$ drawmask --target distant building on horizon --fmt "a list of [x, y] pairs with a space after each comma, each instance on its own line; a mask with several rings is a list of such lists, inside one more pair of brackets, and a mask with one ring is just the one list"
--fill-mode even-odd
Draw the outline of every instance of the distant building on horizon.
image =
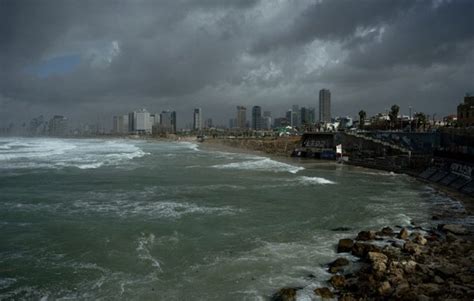
[[202, 130], [202, 112], [201, 108], [195, 108], [193, 112], [193, 130], [198, 131]]
[[236, 126], [236, 127], [242, 129], [243, 129], [247, 128], [246, 111], [246, 107], [242, 106], [237, 106]]
[[330, 90], [326, 89], [321, 89], [319, 92], [319, 121], [327, 123], [331, 122], [331, 94]]
[[251, 128], [254, 130], [261, 130], [262, 128], [262, 111], [260, 106], [254, 106], [252, 109], [252, 121]]
[[457, 110], [457, 122], [459, 126], [464, 127], [474, 126], [474, 96], [471, 96], [468, 92], [464, 98], [464, 103], [458, 105]]
[[262, 127], [267, 130], [271, 129], [272, 127], [272, 116], [270, 111], [264, 111], [263, 114], [263, 120]]
[[127, 134], [129, 131], [129, 125], [128, 127], [129, 120], [128, 115], [119, 115], [117, 116], [113, 116], [113, 125], [112, 132], [115, 134]]
[[59, 115], [55, 115], [50, 120], [48, 124], [48, 127], [49, 135], [54, 136], [63, 136], [67, 134], [67, 129], [68, 123], [67, 125], [67, 120], [68, 119], [63, 116]]
[[128, 115], [128, 125], [129, 131], [130, 133], [141, 134], [150, 134], [152, 130], [152, 124], [150, 121], [150, 114], [146, 109], [142, 109], [137, 111], [131, 112]]

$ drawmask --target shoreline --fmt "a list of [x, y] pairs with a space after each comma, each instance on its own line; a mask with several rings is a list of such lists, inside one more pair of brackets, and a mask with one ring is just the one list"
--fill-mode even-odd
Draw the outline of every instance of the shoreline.
[[[363, 299], [374, 300], [385, 299], [408, 300], [437, 300], [451, 298], [458, 300], [470, 300], [474, 298], [474, 247], [473, 232], [465, 220], [472, 217], [473, 201], [470, 197], [437, 184], [425, 181], [415, 176], [405, 174], [420, 184], [424, 184], [432, 189], [434, 193], [459, 203], [463, 209], [442, 206], [432, 202], [432, 218], [426, 221], [430, 226], [427, 230], [415, 225], [400, 229], [399, 234], [390, 227], [396, 228], [396, 225], [387, 225], [383, 229], [362, 231], [355, 237], [340, 240], [337, 246], [337, 253], [348, 253], [358, 258], [356, 261], [361, 267], [353, 272], [348, 270], [355, 262], [350, 262], [344, 257], [338, 257], [324, 267], [333, 275], [327, 280], [327, 286], [319, 287], [314, 290], [315, 297], [350, 301]], [[198, 144], [205, 149], [246, 153], [265, 156], [288, 163], [304, 165], [285, 156], [239, 147], [234, 147], [216, 141], [206, 144], [206, 142]], [[300, 287], [282, 287], [269, 298], [274, 301], [295, 301]], [[315, 166], [335, 166], [339, 164], [328, 160], [328, 162], [307, 162]], [[358, 169], [371, 171], [381, 170], [350, 165]]]

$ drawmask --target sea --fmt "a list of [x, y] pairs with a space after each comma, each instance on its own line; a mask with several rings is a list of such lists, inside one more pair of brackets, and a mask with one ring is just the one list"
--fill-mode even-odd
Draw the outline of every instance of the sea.
[[[339, 239], [353, 236], [362, 229], [376, 229], [389, 226], [427, 225], [434, 203], [447, 202], [446, 198], [425, 185], [407, 176], [331, 163], [317, 164], [312, 161], [273, 158], [261, 154], [245, 153], [204, 146], [189, 142], [171, 142], [131, 139], [0, 138], [0, 300], [267, 300], [280, 287], [300, 287], [297, 300], [313, 300], [314, 288], [324, 286], [330, 276], [325, 265], [337, 257], [335, 247]], [[351, 254], [342, 254], [352, 260]]]

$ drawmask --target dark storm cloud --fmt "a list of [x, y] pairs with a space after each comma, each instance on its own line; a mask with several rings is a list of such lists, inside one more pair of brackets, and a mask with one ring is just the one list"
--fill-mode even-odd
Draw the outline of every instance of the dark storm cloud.
[[[292, 1], [217, 1], [138, 1], [108, 0], [102, 1], [0, 0], [0, 118], [4, 120], [43, 113], [60, 113], [79, 118], [122, 113], [140, 107], [146, 107], [153, 111], [169, 108], [177, 109], [184, 121], [194, 106], [202, 106], [207, 116], [223, 121], [232, 116], [235, 104], [261, 105], [278, 115], [293, 104], [317, 106], [317, 90], [326, 87], [332, 90], [335, 114], [353, 114], [366, 106], [371, 114], [396, 102], [405, 108], [409, 105], [424, 107], [429, 103], [429, 109], [440, 113], [451, 113], [466, 91], [473, 90], [472, 83], [474, 48], [474, 2], [469, 0], [405, 1], [378, 0], [374, 1], [314, 1], [310, 0]], [[79, 63], [66, 72], [41, 73], [43, 68], [51, 69], [50, 63], [59, 58], [72, 58]]]

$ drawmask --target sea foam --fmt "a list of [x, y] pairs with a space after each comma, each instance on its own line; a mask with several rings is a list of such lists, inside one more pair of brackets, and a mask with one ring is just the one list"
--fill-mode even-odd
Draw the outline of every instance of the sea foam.
[[257, 160], [253, 160], [223, 164], [216, 165], [212, 166], [213, 168], [222, 169], [252, 170], [259, 171], [284, 172], [289, 172], [294, 174], [304, 169], [303, 167], [295, 166], [270, 159], [269, 158], [257, 157]]

